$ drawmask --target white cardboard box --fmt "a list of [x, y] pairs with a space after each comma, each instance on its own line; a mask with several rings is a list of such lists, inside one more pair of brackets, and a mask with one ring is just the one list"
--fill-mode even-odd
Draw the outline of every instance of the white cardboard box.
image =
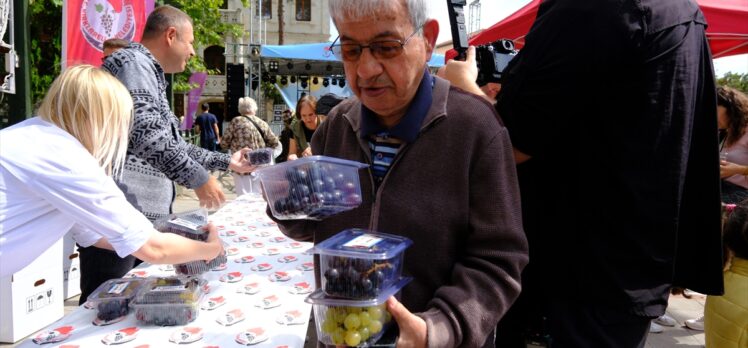
[[63, 296], [63, 274], [61, 260], [63, 256], [62, 243], [61, 239], [37, 258], [28, 266], [12, 275], [0, 278], [0, 342], [16, 342], [56, 321], [64, 315]]
[[68, 232], [63, 239], [63, 256], [62, 260], [63, 266], [63, 299], [67, 299], [81, 294], [80, 283], [80, 263], [78, 250], [75, 242], [72, 237], [72, 233]]

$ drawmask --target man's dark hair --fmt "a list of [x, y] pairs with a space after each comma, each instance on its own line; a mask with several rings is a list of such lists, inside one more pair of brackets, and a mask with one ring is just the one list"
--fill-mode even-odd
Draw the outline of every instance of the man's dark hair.
[[184, 12], [170, 5], [163, 5], [154, 9], [154, 11], [148, 16], [143, 33], [142, 38], [144, 40], [153, 38], [166, 31], [170, 27], [179, 28], [186, 23], [192, 23], [192, 19]]
[[104, 49], [113, 48], [123, 48], [128, 46], [130, 41], [118, 38], [111, 38], [106, 40], [103, 43], [103, 47]]
[[202, 106], [202, 110], [204, 111], [208, 111], [209, 109], [209, 104], [207, 103], [203, 103]]

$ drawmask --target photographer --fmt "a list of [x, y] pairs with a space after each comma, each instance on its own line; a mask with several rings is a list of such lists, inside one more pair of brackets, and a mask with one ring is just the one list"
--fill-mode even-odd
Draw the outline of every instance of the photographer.
[[[671, 0], [613, 1], [558, 0], [542, 2], [524, 47], [505, 70], [496, 109], [508, 128], [515, 150], [522, 197], [523, 220], [531, 250], [530, 263], [522, 276], [523, 294], [499, 327], [498, 345], [504, 347], [524, 347], [528, 338], [516, 334], [529, 331], [532, 323], [541, 329], [530, 340], [559, 347], [644, 347], [650, 320], [664, 314], [671, 286], [679, 286], [715, 295], [722, 294], [719, 184], [715, 86], [703, 15], [694, 1]], [[476, 84], [474, 62], [449, 62], [445, 75], [461, 88], [483, 95]]]

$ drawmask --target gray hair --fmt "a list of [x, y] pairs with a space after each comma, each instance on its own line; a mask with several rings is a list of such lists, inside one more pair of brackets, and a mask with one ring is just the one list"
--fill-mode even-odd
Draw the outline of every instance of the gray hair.
[[241, 97], [238, 102], [238, 110], [241, 115], [249, 114], [254, 116], [258, 109], [256, 101], [250, 97]]
[[[420, 28], [425, 24], [428, 18], [428, 9], [426, 0], [333, 0], [329, 0], [329, 10], [334, 22], [343, 18], [354, 20], [369, 18], [373, 18], [385, 8], [392, 6], [395, 2], [400, 3], [404, 1], [408, 10], [410, 21], [414, 28]], [[419, 35], [423, 32], [419, 29]]]
[[[148, 17], [143, 32], [142, 39], [147, 39], [152, 38], [166, 31], [169, 27], [173, 27], [179, 29], [187, 23], [192, 24], [192, 20], [191, 17], [181, 10], [169, 5], [163, 5], [155, 8]], [[178, 35], [181, 30], [177, 30]]]

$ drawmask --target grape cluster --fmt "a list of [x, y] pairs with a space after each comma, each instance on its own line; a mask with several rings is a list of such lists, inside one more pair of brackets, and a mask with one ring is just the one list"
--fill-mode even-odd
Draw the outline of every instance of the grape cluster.
[[112, 31], [114, 22], [113, 16], [108, 12], [110, 11], [105, 11], [105, 12], [101, 17], [101, 24], [107, 35], [107, 37], [109, 37]]
[[198, 302], [202, 289], [199, 278], [189, 277], [166, 277], [157, 279], [150, 284], [148, 290], [139, 295], [133, 303], [136, 317], [141, 322], [163, 326], [184, 325], [192, 321], [197, 317], [198, 309]]
[[321, 220], [328, 216], [357, 207], [362, 201], [358, 186], [352, 179], [339, 169], [318, 163], [309, 163], [301, 166], [287, 168], [285, 174], [289, 187], [287, 196], [276, 200], [273, 204], [275, 216], [279, 214], [285, 218], [305, 218]]
[[381, 291], [385, 289], [399, 276], [397, 258], [389, 260], [378, 260], [332, 256], [322, 256], [323, 287], [325, 293], [330, 296], [334, 296], [352, 299], [372, 299], [377, 297]]
[[273, 156], [272, 157], [273, 149], [265, 148], [253, 150], [245, 154], [246, 159], [248, 160], [250, 164], [255, 166], [266, 165], [272, 164]]
[[328, 345], [336, 345], [359, 346], [373, 344], [380, 338], [384, 331], [384, 326], [391, 322], [391, 315], [387, 311], [384, 304], [378, 306], [366, 307], [332, 306], [326, 307], [321, 305], [314, 310], [323, 310], [326, 312], [322, 315], [323, 319], [320, 330], [322, 333], [319, 340]]

